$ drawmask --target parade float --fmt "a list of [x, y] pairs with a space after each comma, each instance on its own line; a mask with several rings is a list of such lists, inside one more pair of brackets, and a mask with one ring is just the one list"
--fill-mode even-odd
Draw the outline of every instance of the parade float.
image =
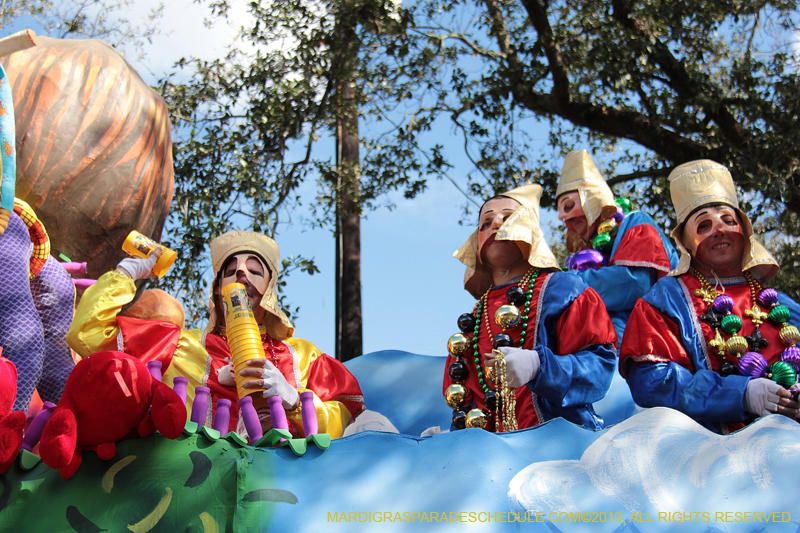
[[[642, 410], [600, 431], [590, 431], [559, 418], [522, 431], [491, 433], [477, 427], [449, 432], [454, 414], [440, 394], [447, 347], [439, 357], [387, 350], [361, 356], [346, 365], [359, 381], [368, 410], [355, 419], [342, 437], [333, 441], [307, 427], [305, 438], [276, 430], [249, 439], [205, 423], [206, 416], [188, 417], [179, 385], [159, 381], [157, 371], [125, 356], [97, 354], [64, 379], [62, 400], [44, 405], [23, 436], [21, 411], [13, 407], [15, 400], [29, 403], [31, 378], [20, 392], [13, 373], [30, 373], [29, 367], [0, 365], [0, 468], [0, 531], [134, 531], [258, 532], [265, 531], [481, 530], [572, 531], [798, 531], [800, 512], [795, 488], [800, 459], [800, 425], [785, 417], [767, 416], [731, 435], [714, 434], [679, 412], [661, 408]], [[60, 254], [81, 262], [91, 256], [90, 279], [114, 266], [122, 242], [133, 228], [158, 238], [168, 209], [172, 186], [168, 120], [162, 103], [113, 51], [96, 42], [41, 40], [39, 49], [28, 33], [2, 60], [9, 73], [2, 85], [0, 127], [4, 136], [2, 207], [10, 214], [15, 193], [38, 217], [27, 225], [8, 225], [0, 239], [4, 264], [0, 299], [5, 307], [2, 329], [25, 339], [3, 353], [34, 351], [43, 366], [47, 322], [36, 303], [34, 263], [27, 254], [30, 243], [51, 248], [33, 259], [55, 262], [60, 275], [81, 269], [57, 260]], [[598, 414], [637, 411], [633, 405], [598, 405]], [[122, 98], [126, 106], [95, 103], [92, 94]], [[22, 327], [13, 320], [21, 307], [32, 313]], [[34, 228], [40, 218], [50, 235], [46, 238]], [[122, 116], [104, 115], [100, 110], [123, 110]], [[129, 95], [115, 92], [121, 86], [134, 87]], [[14, 154], [14, 107], [18, 153]], [[17, 100], [10, 106], [10, 86]]]

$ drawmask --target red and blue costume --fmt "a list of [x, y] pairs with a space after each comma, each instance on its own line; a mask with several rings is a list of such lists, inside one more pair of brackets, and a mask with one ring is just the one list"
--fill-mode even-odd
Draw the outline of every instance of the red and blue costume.
[[[695, 291], [701, 288], [701, 282], [690, 272], [676, 277], [664, 277], [637, 303], [629, 320], [620, 350], [620, 372], [627, 380], [636, 403], [644, 407], [665, 406], [681, 411], [713, 431], [726, 433], [740, 428], [754, 416], [744, 410], [744, 397], [749, 377], [740, 375], [721, 376], [717, 371], [723, 360], [718, 351], [707, 344], [715, 338], [715, 332], [709, 325], [698, 318], [706, 312], [707, 305]], [[744, 311], [754, 305], [749, 285], [744, 277], [721, 279], [726, 295], [731, 296], [735, 303], [733, 314], [744, 317]], [[779, 338], [780, 326], [765, 321], [758, 329], [769, 344], [761, 349], [761, 353], [770, 364], [776, 361], [785, 347]], [[800, 326], [800, 307], [785, 294], [779, 293], [779, 301], [791, 311], [790, 325]], [[751, 321], [745, 318], [739, 334], [746, 337], [752, 334], [755, 327]]]
[[637, 300], [643, 296], [654, 284], [678, 265], [678, 255], [666, 235], [660, 230], [651, 216], [641, 211], [633, 211], [626, 215], [619, 227], [613, 246], [606, 256], [606, 265], [598, 269], [590, 269], [579, 271], [570, 271], [581, 277], [587, 285], [595, 290], [602, 299], [617, 331], [618, 338], [622, 339], [626, 324]]
[[[516, 414], [518, 429], [529, 428], [558, 416], [590, 429], [602, 429], [603, 421], [594, 411], [591, 404], [603, 398], [609, 387], [613, 375], [616, 356], [615, 352], [617, 337], [612, 323], [598, 294], [575, 276], [564, 272], [542, 272], [534, 282], [530, 318], [527, 325], [526, 339], [521, 348], [537, 350], [542, 365], [535, 378], [516, 390]], [[484, 355], [494, 348], [485, 328], [495, 337], [503, 331], [492, 318], [488, 321], [484, 318], [480, 327], [478, 347], [483, 365]], [[483, 401], [484, 392], [473, 366], [463, 385], [471, 392], [466, 405], [486, 409]], [[493, 288], [488, 294], [484, 316], [493, 317], [497, 308], [507, 303], [506, 292], [511, 284]], [[519, 346], [522, 327], [514, 327], [505, 331], [513, 339], [513, 346]], [[445, 370], [443, 392], [454, 382]], [[495, 430], [494, 416], [489, 416], [486, 430]], [[456, 360], [449, 354], [445, 368]]]
[[[569, 271], [582, 278], [585, 283], [599, 294], [605, 305], [621, 342], [628, 320], [636, 302], [659, 280], [677, 266], [679, 256], [665, 234], [658, 228], [650, 215], [640, 211], [632, 211], [626, 215], [620, 224], [612, 247], [604, 256], [606, 264], [598, 269], [576, 270]], [[635, 414], [636, 408], [630, 392], [623, 379], [616, 374], [606, 399], [596, 407], [607, 423], [618, 423]]]

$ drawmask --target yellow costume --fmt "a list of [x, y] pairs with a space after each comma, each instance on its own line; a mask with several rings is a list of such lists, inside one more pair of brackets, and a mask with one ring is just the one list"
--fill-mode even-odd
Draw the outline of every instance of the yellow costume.
[[[230, 354], [224, 335], [224, 328], [216, 327], [216, 332], [184, 329], [173, 323], [118, 316], [123, 306], [133, 300], [136, 290], [133, 279], [115, 272], [108, 272], [84, 292], [67, 338], [69, 345], [83, 357], [102, 350], [122, 351], [146, 361], [162, 360], [164, 381], [170, 386], [176, 376], [188, 377], [187, 408], [190, 414], [195, 387], [202, 385], [211, 388], [211, 400], [206, 424], [211, 425], [218, 398], [228, 398], [232, 403], [230, 429], [235, 430], [239, 419], [236, 388], [221, 384], [217, 376]], [[363, 410], [363, 397], [355, 379], [341, 363], [323, 353], [310, 342], [289, 336], [281, 339], [278, 334], [291, 335], [294, 329], [276, 305], [275, 282], [278, 271], [278, 249], [274, 242], [261, 235], [249, 232], [231, 232], [212, 242], [212, 252], [219, 250], [218, 241], [226, 238], [237, 246], [225, 246], [221, 257], [212, 257], [217, 273], [225, 258], [243, 249], [255, 251], [267, 260], [272, 276], [265, 299], [272, 305], [264, 306], [271, 317], [261, 329], [265, 352], [289, 383], [300, 392], [313, 391], [319, 431], [338, 439], [353, 418]], [[301, 410], [297, 408], [286, 413], [292, 433], [303, 435]], [[216, 314], [212, 303], [210, 329], [215, 322]]]

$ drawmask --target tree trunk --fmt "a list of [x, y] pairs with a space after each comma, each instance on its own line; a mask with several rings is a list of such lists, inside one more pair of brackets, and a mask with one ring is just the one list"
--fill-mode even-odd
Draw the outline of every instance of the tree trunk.
[[338, 170], [336, 240], [336, 357], [341, 361], [346, 361], [361, 355], [363, 350], [361, 296], [360, 206], [359, 202], [360, 182], [358, 121], [358, 110], [354, 100], [353, 78], [341, 80], [340, 86], [343, 104], [342, 108], [343, 112], [337, 122], [337, 164]]

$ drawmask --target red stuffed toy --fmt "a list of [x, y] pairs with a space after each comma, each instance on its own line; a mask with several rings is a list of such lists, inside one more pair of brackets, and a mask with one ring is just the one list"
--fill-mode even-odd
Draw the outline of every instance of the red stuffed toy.
[[2, 347], [0, 347], [0, 475], [8, 470], [20, 451], [26, 419], [26, 415], [21, 411], [12, 411], [17, 391], [17, 371], [15, 365], [10, 361], [2, 356]]
[[94, 450], [102, 460], [112, 459], [116, 453], [115, 442], [126, 438], [150, 435], [155, 429], [167, 438], [174, 439], [181, 434], [186, 422], [186, 408], [177, 393], [163, 383], [152, 378], [145, 364], [135, 358], [120, 352], [107, 351], [96, 353], [80, 361], [72, 371], [66, 383], [63, 395], [43, 430], [39, 450], [43, 462], [53, 468], [58, 468], [63, 479], [70, 479], [80, 466], [82, 450]]

